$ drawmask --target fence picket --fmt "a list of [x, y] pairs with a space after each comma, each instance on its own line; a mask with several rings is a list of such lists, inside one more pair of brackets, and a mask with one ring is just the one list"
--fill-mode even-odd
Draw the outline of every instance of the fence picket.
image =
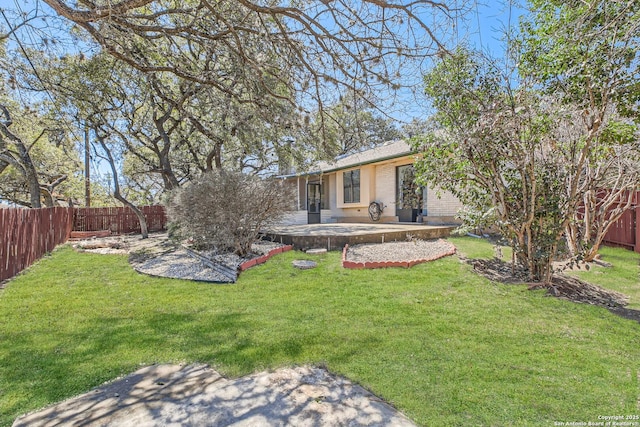
[[[32, 264], [46, 253], [51, 251], [58, 245], [66, 242], [70, 235], [71, 231], [95, 231], [110, 230], [115, 234], [140, 233], [140, 226], [137, 218], [131, 209], [122, 207], [106, 208], [73, 208], [56, 207], [37, 209], [7, 208], [0, 208], [0, 282], [12, 277]], [[163, 206], [144, 206], [142, 210], [148, 222], [150, 232], [166, 230], [167, 217]]]
[[[114, 234], [119, 234], [140, 233], [141, 231], [137, 217], [131, 209], [127, 207], [111, 207], [109, 208], [76, 208], [74, 212], [73, 227], [73, 231], [81, 231], [85, 232], [110, 230]], [[157, 205], [140, 207], [147, 221], [148, 230], [151, 232], [165, 230], [167, 221], [166, 214], [163, 206]]]
[[66, 241], [71, 231], [72, 208], [58, 208], [31, 209], [5, 208], [0, 209], [0, 269], [0, 282], [12, 277], [30, 265], [46, 253], [51, 251], [57, 245]]
[[634, 208], [627, 211], [612, 225], [605, 236], [603, 243], [612, 246], [618, 246], [633, 250], [640, 253], [640, 243], [638, 240], [638, 222], [640, 222], [640, 208], [637, 203], [640, 199], [640, 191], [635, 193], [633, 204]]

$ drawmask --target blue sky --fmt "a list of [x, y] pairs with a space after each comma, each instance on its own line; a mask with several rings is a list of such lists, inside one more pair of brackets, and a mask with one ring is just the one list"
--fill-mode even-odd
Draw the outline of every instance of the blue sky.
[[481, 0], [479, 0], [469, 22], [470, 28], [469, 36], [472, 43], [483, 50], [488, 50], [494, 54], [501, 53], [504, 47], [500, 40], [504, 34], [504, 30], [510, 25], [517, 26], [519, 17], [525, 13], [524, 9], [513, 5], [509, 7], [509, 0], [489, 0], [485, 1], [481, 4]]
[[[450, 3], [461, 3], [470, 8], [464, 20], [460, 20], [460, 24], [452, 33], [452, 38], [448, 45], [464, 44], [487, 53], [494, 57], [499, 58], [503, 56], [505, 47], [504, 39], [506, 29], [510, 26], [517, 29], [519, 19], [525, 12], [524, 8], [516, 6], [517, 0], [449, 0]], [[393, 117], [402, 121], [414, 118], [422, 118], [428, 114], [428, 107], [421, 96], [418, 94], [414, 96], [408, 95], [406, 96], [413, 99], [401, 108], [400, 113], [392, 113]]]

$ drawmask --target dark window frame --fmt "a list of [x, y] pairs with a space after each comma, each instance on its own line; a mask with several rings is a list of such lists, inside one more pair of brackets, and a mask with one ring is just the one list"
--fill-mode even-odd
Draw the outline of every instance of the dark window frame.
[[361, 176], [360, 169], [356, 169], [352, 170], [343, 172], [343, 200], [345, 204], [360, 203], [360, 182]]

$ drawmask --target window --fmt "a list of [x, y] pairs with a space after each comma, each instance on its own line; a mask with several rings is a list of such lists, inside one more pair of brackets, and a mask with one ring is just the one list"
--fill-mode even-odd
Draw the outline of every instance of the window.
[[344, 199], [344, 203], [360, 203], [360, 171], [358, 168], [357, 170], [353, 170], [343, 173]]

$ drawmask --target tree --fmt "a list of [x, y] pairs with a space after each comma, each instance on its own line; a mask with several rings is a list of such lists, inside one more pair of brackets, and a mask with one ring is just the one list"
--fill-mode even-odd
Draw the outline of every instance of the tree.
[[66, 132], [58, 127], [60, 123], [38, 115], [35, 111], [23, 110], [14, 103], [8, 101], [0, 106], [0, 198], [28, 207], [38, 208], [44, 205], [48, 207], [57, 205], [59, 200], [71, 203], [80, 196], [79, 182], [80, 162], [71, 142], [67, 137]]
[[[451, 56], [445, 56], [425, 78], [426, 91], [436, 109], [435, 120], [436, 131], [414, 141], [425, 150], [421, 170], [423, 180], [453, 191], [483, 219], [489, 211], [495, 216], [498, 228], [511, 243], [518, 263], [526, 267], [532, 280], [549, 280], [553, 262], [564, 238], [570, 255], [588, 261], [594, 257], [607, 230], [624, 211], [632, 207], [631, 193], [639, 183], [640, 159], [638, 117], [640, 88], [637, 84], [640, 7], [636, 2], [537, 1], [533, 3], [532, 19], [524, 23], [523, 34], [511, 51], [517, 68], [503, 70], [488, 58], [462, 50]], [[509, 84], [517, 74], [518, 86]]]
[[[394, 90], [404, 83], [411, 84], [410, 78], [425, 57], [444, 49], [436, 34], [447, 26], [447, 20], [461, 13], [443, 2], [420, 0], [409, 3], [373, 0], [343, 0], [328, 2], [305, 0], [294, 2], [277, 1], [273, 2], [242, 0], [225, 1], [191, 0], [178, 3], [167, 0], [90, 1], [44, 0], [55, 12], [80, 27], [107, 52], [123, 62], [145, 73], [169, 73], [183, 80], [211, 87], [236, 99], [260, 105], [268, 98], [285, 100], [301, 111], [322, 110], [337, 100], [336, 93], [353, 92], [359, 97], [366, 97], [370, 105], [376, 105], [379, 100], [371, 97], [383, 90]], [[242, 82], [239, 86], [228, 85], [228, 72], [230, 64], [243, 71]], [[252, 86], [260, 89], [261, 96], [247, 99], [243, 90]], [[440, 22], [437, 27], [425, 23]], [[322, 122], [320, 135], [326, 131]]]
[[166, 203], [167, 213], [172, 223], [171, 227], [180, 238], [190, 238], [200, 248], [215, 248], [223, 252], [230, 251], [244, 257], [251, 252], [251, 246], [264, 226], [280, 219], [282, 215], [293, 208], [290, 202], [293, 198], [284, 182], [275, 179], [263, 180], [256, 176], [248, 175], [233, 171], [215, 170], [203, 175], [189, 184], [172, 192]]
[[302, 130], [303, 135], [301, 139], [311, 146], [318, 147], [318, 157], [332, 159], [339, 155], [350, 154], [364, 149], [371, 148], [392, 140], [399, 139], [401, 134], [394, 125], [394, 121], [381, 115], [363, 100], [348, 94], [337, 103], [326, 107], [312, 116], [313, 118]]
[[[9, 129], [13, 123], [9, 110], [6, 106], [0, 104], [0, 110], [3, 116], [0, 122], [0, 163], [0, 173], [10, 165], [17, 170], [22, 177], [27, 188], [26, 190], [30, 197], [29, 205], [33, 208], [41, 208], [41, 188], [37, 172], [28, 149], [21, 138]], [[16, 148], [11, 150], [11, 145]], [[38, 137], [34, 143], [40, 138]]]
[[133, 211], [137, 218], [140, 225], [142, 239], [148, 238], [148, 229], [145, 217], [141, 210], [133, 203], [123, 196], [120, 189], [118, 169], [111, 149], [105, 141], [105, 136], [97, 124], [94, 128], [94, 132], [103, 151], [111, 169], [114, 187], [113, 194], [114, 198], [122, 203]]
[[432, 127], [428, 120], [422, 120], [414, 117], [411, 121], [402, 125], [401, 130], [403, 137], [410, 138], [428, 133], [432, 131]]
[[[46, 9], [35, 8], [24, 15], [31, 25], [37, 17], [46, 19], [58, 29], [48, 35], [46, 27], [14, 26], [8, 34], [20, 41], [19, 32], [30, 27], [40, 56], [53, 51], [68, 34], [89, 48], [94, 42], [115, 60], [110, 62], [92, 52], [89, 58], [79, 51], [64, 56], [69, 62], [49, 60], [49, 64], [68, 69], [55, 75], [36, 61], [33, 69], [32, 88], [74, 99], [78, 105], [66, 110], [81, 123], [88, 120], [110, 124], [110, 145], [117, 138], [124, 147], [126, 176], [141, 194], [156, 194], [176, 187], [215, 167], [263, 173], [274, 170], [277, 164], [300, 163], [312, 150], [308, 144], [321, 142], [323, 149], [335, 129], [342, 118], [324, 114], [325, 106], [335, 104], [339, 93], [351, 93], [355, 103], [371, 108], [385, 95], [380, 91], [394, 91], [414, 73], [426, 56], [444, 48], [434, 34], [441, 28], [424, 23], [461, 15], [444, 4], [422, 0], [406, 4], [393, 2], [342, 0], [330, 3], [310, 1], [290, 2], [186, 0], [178, 3], [167, 0], [80, 1], [44, 0], [58, 16], [45, 17]], [[391, 129], [386, 118], [369, 116], [367, 133], [381, 134]], [[319, 112], [312, 139], [306, 127], [311, 121], [311, 111]], [[93, 78], [77, 72], [89, 70]], [[69, 66], [75, 57], [80, 65]]]
[[632, 208], [633, 193], [640, 182], [639, 114], [640, 98], [640, 87], [638, 83], [640, 42], [640, 3], [633, 1], [614, 2], [603, 0], [579, 1], [551, 1], [531, 0], [531, 15], [522, 23], [520, 74], [533, 77], [544, 92], [560, 99], [568, 113], [564, 116], [563, 125], [556, 138], [566, 143], [558, 145], [557, 150], [566, 165], [568, 179], [565, 190], [572, 218], [566, 228], [567, 245], [572, 254], [583, 257], [588, 261], [594, 258], [607, 231], [626, 210]]
[[452, 192], [469, 208], [477, 212], [492, 211], [496, 225], [513, 248], [515, 261], [527, 270], [530, 280], [550, 280], [551, 265], [564, 229], [562, 206], [562, 180], [549, 136], [553, 121], [554, 105], [525, 86], [515, 89], [510, 85], [509, 74], [504, 74], [495, 63], [484, 56], [461, 49], [451, 56], [444, 56], [433, 70], [425, 75], [425, 90], [436, 111], [433, 120], [436, 131], [413, 138], [413, 143], [423, 153], [416, 163], [419, 183], [433, 185]]
[[[221, 168], [259, 172], [271, 166], [282, 156], [279, 145], [284, 135], [295, 132], [297, 116], [289, 104], [282, 100], [266, 98], [261, 106], [236, 99], [211, 87], [183, 80], [166, 73], [144, 74], [108, 56], [100, 54], [89, 59], [69, 56], [60, 61], [52, 61], [46, 79], [69, 111], [80, 118], [85, 117], [109, 127], [111, 144], [117, 139], [124, 149], [126, 172], [137, 186], [151, 185], [156, 187], [156, 191], [169, 191], [207, 171]], [[228, 84], [239, 90], [242, 80], [233, 78], [233, 72], [242, 70], [230, 69]], [[257, 88], [249, 87], [244, 90], [246, 100], [261, 94], [251, 92]], [[157, 175], [161, 181], [148, 179], [150, 174]], [[278, 156], [269, 156], [275, 151]]]
[[[35, 71], [44, 64], [43, 56], [36, 51], [27, 47], [17, 38], [18, 49], [5, 48], [5, 44], [0, 42], [0, 101], [2, 122], [0, 128], [0, 198], [27, 207], [53, 206], [60, 203], [72, 204], [81, 197], [83, 191], [81, 175], [82, 166], [75, 145], [77, 140], [73, 125], [67, 116], [62, 114], [51, 97], [46, 96], [31, 84], [38, 78]], [[16, 32], [20, 25], [12, 26], [3, 9], [2, 13], [10, 28], [6, 35], [0, 37], [0, 41], [4, 38], [18, 37]], [[20, 16], [25, 21], [21, 24], [29, 26], [34, 17]]]

